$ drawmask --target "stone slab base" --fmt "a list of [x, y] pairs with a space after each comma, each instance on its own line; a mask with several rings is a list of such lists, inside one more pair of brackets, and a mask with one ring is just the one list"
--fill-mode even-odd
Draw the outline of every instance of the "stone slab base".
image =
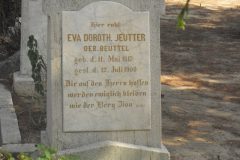
[[15, 72], [13, 78], [13, 85], [15, 93], [20, 96], [31, 96], [35, 93], [34, 90], [34, 83], [32, 78], [28, 75], [21, 75], [20, 72]]
[[21, 143], [21, 137], [19, 128], [18, 123], [17, 117], [15, 111], [13, 107], [12, 108], [8, 107], [10, 108], [0, 108], [0, 129], [1, 137], [0, 135], [1, 143], [2, 144], [12, 144]]
[[81, 147], [80, 148], [70, 149], [59, 152], [59, 155], [68, 155], [73, 156], [80, 159], [87, 160], [170, 160], [170, 155], [166, 148], [163, 146], [160, 148], [154, 148], [143, 146], [136, 145], [117, 142], [109, 141], [103, 141], [105, 142], [101, 142]]
[[13, 153], [28, 153], [35, 152], [36, 150], [36, 144], [9, 144], [5, 145], [2, 145], [0, 148], [0, 150], [7, 151]]

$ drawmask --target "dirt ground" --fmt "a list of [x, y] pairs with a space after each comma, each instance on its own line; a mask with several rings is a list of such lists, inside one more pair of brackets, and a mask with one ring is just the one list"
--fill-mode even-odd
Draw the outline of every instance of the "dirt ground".
[[166, 15], [162, 16], [161, 23], [162, 73], [161, 77], [163, 98], [162, 97], [163, 123], [163, 141], [171, 153], [171, 160], [240, 160], [240, 26], [240, 0], [232, 0], [193, 0], [187, 22], [187, 26], [186, 31], [176, 30], [176, 18], [182, 6], [184, 1], [176, 0], [167, 0]]

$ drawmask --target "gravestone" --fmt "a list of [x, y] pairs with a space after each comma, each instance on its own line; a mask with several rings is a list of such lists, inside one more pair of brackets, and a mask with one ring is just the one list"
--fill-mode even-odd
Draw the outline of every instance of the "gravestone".
[[27, 43], [30, 35], [34, 35], [35, 38], [38, 42], [38, 48], [39, 52], [43, 57], [46, 62], [47, 60], [47, 17], [43, 12], [42, 7], [43, 9], [43, 0], [22, 0], [22, 4], [21, 31], [21, 39], [20, 60], [20, 71], [15, 73], [14, 74], [14, 88], [15, 92], [19, 95], [27, 96], [31, 96], [33, 94], [34, 90], [34, 86], [32, 76], [31, 78], [32, 68], [29, 59], [27, 55], [28, 50]]
[[59, 154], [73, 154], [85, 159], [102, 159], [106, 160], [115, 159], [129, 159], [133, 160], [142, 159], [146, 160], [154, 159], [169, 160], [169, 153], [162, 144], [161, 133], [161, 107], [160, 84], [160, 18], [161, 8], [160, 1], [156, 0], [151, 1], [147, 0], [95, 1], [76, 1], [46, 0], [44, 4], [44, 10], [49, 15], [48, 40], [48, 76], [47, 123], [46, 138], [45, 142], [63, 151]]

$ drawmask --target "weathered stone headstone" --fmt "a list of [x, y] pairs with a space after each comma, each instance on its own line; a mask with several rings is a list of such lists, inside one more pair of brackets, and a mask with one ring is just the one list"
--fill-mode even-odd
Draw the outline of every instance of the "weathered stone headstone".
[[59, 149], [64, 150], [63, 154], [78, 154], [85, 159], [102, 159], [106, 160], [115, 159], [156, 159], [169, 160], [169, 153], [162, 144], [161, 135], [161, 107], [160, 84], [160, 16], [161, 8], [160, 1], [156, 0], [137, 0], [107, 1], [74, 1], [46, 0], [44, 9], [49, 16], [48, 45], [49, 52], [48, 63], [48, 88], [47, 125], [46, 136], [49, 144]]
[[20, 61], [20, 72], [16, 72], [14, 75], [14, 89], [17, 94], [27, 96], [32, 95], [34, 90], [34, 86], [33, 81], [31, 77], [32, 69], [29, 59], [27, 55], [28, 50], [27, 43], [30, 35], [34, 35], [35, 38], [38, 42], [38, 48], [39, 52], [43, 57], [46, 62], [47, 60], [47, 17], [43, 12], [42, 7], [43, 9], [43, 0], [22, 0], [22, 8], [21, 29], [21, 40]]

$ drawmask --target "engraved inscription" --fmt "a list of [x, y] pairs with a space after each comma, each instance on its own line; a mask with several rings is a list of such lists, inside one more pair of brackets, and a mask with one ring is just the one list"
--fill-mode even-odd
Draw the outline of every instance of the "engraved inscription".
[[[63, 17], [62, 24], [63, 31], [62, 35], [63, 47], [63, 64], [62, 68], [63, 76], [63, 113], [64, 131], [68, 132], [75, 131], [93, 131], [128, 130], [145, 130], [151, 128], [151, 94], [150, 89], [151, 85], [150, 76], [150, 46], [149, 23], [149, 12], [134, 12], [121, 4], [109, 2], [101, 2], [101, 6], [96, 3], [91, 4], [80, 11], [65, 11], [62, 13]], [[114, 9], [111, 15], [107, 14]]]

